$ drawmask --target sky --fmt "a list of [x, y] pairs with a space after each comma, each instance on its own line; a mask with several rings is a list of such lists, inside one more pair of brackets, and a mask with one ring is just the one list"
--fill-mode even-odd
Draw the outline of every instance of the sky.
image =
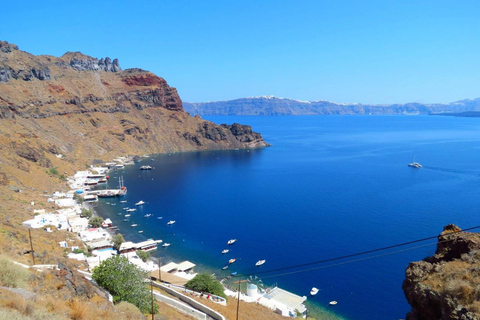
[[380, 103], [444, 103], [480, 97], [480, 1], [367, 0], [363, 1], [321, 0], [224, 0], [87, 1], [21, 1], [3, 0], [2, 5], [2, 25], [0, 39], [17, 44], [20, 49], [31, 53], [59, 56], [68, 51], [78, 51], [97, 58], [105, 57], [118, 58], [123, 69], [136, 67], [148, 70], [166, 79], [170, 86], [176, 87], [183, 101], [194, 102], [226, 100], [252, 96], [271, 95], [301, 100], [327, 100], [337, 102]]

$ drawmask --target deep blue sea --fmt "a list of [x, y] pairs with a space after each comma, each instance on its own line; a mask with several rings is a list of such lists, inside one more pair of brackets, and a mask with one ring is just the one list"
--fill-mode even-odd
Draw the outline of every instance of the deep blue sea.
[[[272, 146], [265, 149], [184, 153], [151, 156], [124, 170], [111, 173], [110, 186], [115, 187], [119, 176], [123, 176], [128, 192], [124, 199], [131, 208], [140, 199], [147, 203], [131, 216], [131, 222], [122, 222], [124, 212], [118, 198], [101, 200], [98, 206], [101, 216], [110, 217], [128, 240], [141, 240], [153, 237], [171, 243], [170, 248], [161, 248], [153, 255], [160, 256], [162, 263], [187, 259], [200, 265], [197, 269], [216, 273], [219, 278], [234, 272], [253, 273], [328, 259], [436, 235], [448, 224], [454, 223], [463, 228], [480, 225], [477, 210], [480, 204], [480, 118], [464, 118], [433, 116], [315, 116], [259, 117], [207, 117], [215, 123], [239, 123], [252, 125]], [[321, 289], [317, 295], [308, 299], [311, 310], [317, 314], [332, 313], [348, 319], [367, 320], [403, 319], [410, 308], [401, 290], [405, 269], [410, 261], [420, 260], [434, 253], [436, 240], [420, 244], [368, 255], [309, 266], [308, 271], [293, 274], [291, 270], [257, 275], [265, 284], [274, 284], [300, 295], [307, 295], [313, 286]], [[230, 238], [238, 239], [227, 256], [220, 253]], [[421, 170], [407, 167], [414, 157], [424, 166]], [[220, 269], [233, 257], [238, 259], [226, 272]], [[140, 165], [152, 165], [153, 171], [139, 171]], [[267, 259], [260, 269], [253, 266], [258, 259]], [[336, 307], [327, 305], [330, 300], [338, 300]], [[167, 226], [168, 220], [177, 220], [173, 226]], [[137, 228], [129, 227], [132, 222], [139, 224]], [[145, 218], [145, 213], [152, 213], [153, 217]]]

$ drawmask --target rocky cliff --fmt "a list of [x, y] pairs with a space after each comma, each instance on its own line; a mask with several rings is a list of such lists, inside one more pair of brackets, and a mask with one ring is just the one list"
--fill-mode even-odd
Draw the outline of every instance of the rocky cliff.
[[13, 179], [19, 179], [26, 184], [25, 174], [33, 173], [38, 168], [58, 167], [67, 170], [79, 164], [87, 164], [96, 158], [105, 160], [127, 154], [144, 154], [219, 149], [251, 148], [267, 146], [260, 134], [252, 132], [251, 127], [239, 125], [218, 125], [187, 114], [182, 107], [182, 102], [175, 88], [170, 87], [164, 79], [150, 72], [139, 69], [122, 70], [118, 59], [103, 58], [97, 59], [78, 52], [69, 52], [60, 57], [44, 55], [36, 56], [20, 50], [17, 46], [0, 40], [0, 176], [4, 184]]
[[468, 100], [464, 100], [446, 104], [426, 104], [418, 103], [396, 104], [381, 104], [339, 103], [322, 100], [314, 101], [302, 101], [271, 96], [244, 98], [226, 101], [205, 102], [195, 103], [184, 102], [183, 105], [186, 111], [192, 114], [207, 115], [262, 115], [266, 116], [279, 115], [371, 115], [378, 114], [395, 115], [408, 114], [406, 115], [427, 114], [433, 114], [455, 112], [463, 112], [476, 111], [480, 110], [480, 99]]
[[469, 320], [480, 319], [480, 234], [467, 232], [461, 232], [461, 229], [453, 225], [447, 225], [439, 236], [436, 252], [434, 256], [426, 258], [422, 261], [410, 263], [406, 271], [406, 278], [403, 284], [403, 289], [406, 297], [412, 308], [411, 312], [407, 315], [407, 320], [445, 320], [450, 319], [461, 320]]

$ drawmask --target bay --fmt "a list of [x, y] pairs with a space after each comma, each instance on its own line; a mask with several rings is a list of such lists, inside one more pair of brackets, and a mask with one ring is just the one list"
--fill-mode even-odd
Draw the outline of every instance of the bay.
[[[347, 259], [310, 265], [305, 272], [291, 273], [299, 269], [288, 269], [270, 273], [264, 271], [324, 260], [436, 235], [450, 222], [464, 228], [478, 225], [475, 210], [480, 204], [480, 124], [479, 119], [429, 116], [365, 116], [227, 117], [213, 116], [206, 119], [218, 123], [242, 123], [251, 125], [273, 146], [263, 149], [195, 152], [151, 156], [122, 171], [112, 172], [109, 186], [114, 186], [122, 176], [129, 192], [121, 199], [99, 201], [97, 210], [102, 216], [111, 218], [126, 238], [134, 241], [156, 238], [172, 244], [169, 248], [160, 248], [153, 254], [161, 257], [162, 262], [189, 260], [199, 264], [196, 271], [214, 272], [219, 279], [235, 271], [244, 274], [256, 274], [267, 285], [276, 284], [299, 295], [307, 295], [313, 286], [321, 289], [315, 297], [308, 297], [308, 305], [314, 314], [333, 319], [339, 317], [350, 319], [402, 319], [410, 309], [402, 290], [405, 269], [410, 261], [416, 261], [434, 253], [436, 240], [421, 243], [421, 247], [408, 247]], [[132, 208], [139, 199], [147, 202], [130, 216], [130, 222], [123, 222], [122, 199]], [[220, 254], [232, 237], [238, 239], [227, 255]], [[414, 156], [423, 166], [422, 170], [406, 167]], [[220, 270], [232, 258], [238, 259], [227, 271]], [[140, 165], [152, 165], [153, 171], [139, 171]], [[266, 264], [256, 269], [255, 261], [266, 258]], [[339, 301], [335, 307], [329, 306], [331, 300]], [[176, 220], [174, 225], [167, 225], [168, 220]], [[129, 227], [132, 222], [139, 224], [137, 228]], [[146, 213], [152, 213], [153, 217], [145, 218]]]

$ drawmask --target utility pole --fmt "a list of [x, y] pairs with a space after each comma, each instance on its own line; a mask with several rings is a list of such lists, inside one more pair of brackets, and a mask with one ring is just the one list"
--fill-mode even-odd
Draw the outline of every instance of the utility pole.
[[241, 283], [250, 281], [248, 280], [238, 280], [240, 281], [235, 281], [232, 283], [238, 283], [238, 290], [237, 305], [236, 320], [240, 319], [239, 318], [239, 310], [240, 294], [240, 287]]
[[153, 292], [153, 281], [151, 277], [151, 308], [152, 320], [154, 320], [154, 307]]
[[28, 232], [29, 230], [29, 236], [31, 248], [31, 252], [33, 261], [33, 265], [35, 265], [35, 259], [33, 246], [31, 234], [31, 230], [29, 227]]
[[162, 281], [161, 278], [161, 270], [160, 255], [158, 258], [158, 263], [159, 279], [159, 280], [160, 285]]

